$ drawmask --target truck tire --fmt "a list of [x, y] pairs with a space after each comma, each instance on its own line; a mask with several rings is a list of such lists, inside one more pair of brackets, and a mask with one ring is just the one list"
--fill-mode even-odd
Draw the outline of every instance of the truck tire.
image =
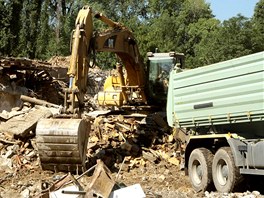
[[218, 149], [214, 157], [212, 167], [213, 175], [213, 179], [216, 190], [220, 192], [230, 192], [234, 190], [234, 189], [241, 180], [242, 177], [239, 172], [239, 169], [235, 164], [232, 152], [230, 147], [223, 147], [219, 149]]
[[212, 165], [213, 155], [210, 150], [209, 150], [205, 148], [199, 148], [192, 151], [189, 159], [188, 166], [188, 172], [191, 184], [196, 192], [202, 191], [211, 190], [213, 182], [212, 177]]

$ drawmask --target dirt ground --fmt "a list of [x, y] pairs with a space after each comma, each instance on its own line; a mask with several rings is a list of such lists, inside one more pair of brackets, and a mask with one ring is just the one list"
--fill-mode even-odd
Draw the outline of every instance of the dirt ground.
[[194, 197], [194, 196], [198, 197], [202, 196], [200, 194], [196, 194], [191, 187], [187, 176], [185, 176], [184, 171], [180, 171], [178, 167], [169, 164], [164, 162], [157, 164], [147, 163], [146, 167], [140, 167], [130, 171], [131, 172], [123, 172], [119, 181], [123, 181], [127, 185], [132, 185], [138, 182], [142, 187], [147, 197]]
[[[128, 186], [136, 184], [140, 184], [143, 190], [147, 197], [202, 197], [202, 194], [196, 194], [192, 189], [188, 180], [188, 177], [184, 175], [184, 171], [180, 171], [178, 167], [162, 162], [155, 164], [148, 162], [143, 166], [135, 167], [128, 171], [125, 163], [123, 166], [123, 170], [118, 174], [118, 170], [112, 172], [112, 177], [116, 180], [116, 184]], [[24, 167], [15, 173], [5, 174], [1, 173], [0, 186], [0, 197], [6, 198], [11, 197], [36, 197], [40, 194], [41, 190], [41, 186], [46, 183], [50, 184], [54, 183], [57, 179], [66, 174], [61, 172], [57, 173], [49, 171], [42, 171], [40, 167], [30, 170]], [[84, 187], [89, 184], [90, 176], [84, 175], [79, 181]]]
[[[258, 190], [264, 190], [260, 185], [257, 189], [252, 188], [252, 191], [245, 190], [240, 192], [232, 193], [203, 192], [195, 193], [190, 184], [188, 178], [183, 171], [179, 170], [179, 166], [171, 165], [164, 161], [157, 164], [148, 162], [143, 166], [135, 167], [129, 170], [128, 165], [124, 164], [118, 175], [118, 169], [112, 171], [112, 177], [118, 185], [124, 187], [136, 184], [140, 184], [147, 198], [203, 198], [207, 197], [216, 198], [263, 198], [264, 196], [260, 194]], [[31, 169], [24, 167], [14, 173], [7, 174], [0, 173], [0, 197], [3, 198], [15, 197], [20, 198], [38, 197], [41, 193], [41, 189], [50, 185], [51, 185], [63, 177], [66, 173], [61, 172], [57, 173], [50, 171], [43, 171], [39, 166]], [[91, 175], [85, 175], [77, 181], [85, 188], [91, 181]]]

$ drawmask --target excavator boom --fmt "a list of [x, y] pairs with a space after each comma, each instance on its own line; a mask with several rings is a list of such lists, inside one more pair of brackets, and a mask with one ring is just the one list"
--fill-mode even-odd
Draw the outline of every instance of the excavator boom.
[[[93, 33], [93, 14], [91, 7], [85, 6], [80, 10], [76, 19], [75, 28], [72, 35], [71, 44], [71, 55], [70, 64], [68, 70], [69, 82], [69, 86], [65, 91], [64, 111], [60, 118], [44, 119], [38, 122], [36, 130], [36, 140], [38, 147], [42, 169], [51, 169], [57, 171], [73, 171], [81, 167], [85, 168], [86, 153], [86, 149], [90, 127], [89, 121], [81, 118], [82, 111], [84, 106], [84, 95], [86, 92], [88, 71], [89, 73], [90, 58], [92, 51], [105, 52], [112, 52], [116, 54], [125, 66], [127, 75], [125, 79], [122, 68], [118, 66], [119, 76], [116, 78], [111, 78], [102, 98], [103, 103], [118, 106], [123, 104], [123, 101], [127, 102], [131, 101], [132, 96], [142, 103], [146, 103], [146, 98], [144, 90], [145, 84], [145, 73], [143, 65], [135, 39], [129, 29], [109, 19], [101, 14], [95, 14], [94, 17], [108, 25], [111, 29], [98, 33]], [[104, 96], [110, 94], [110, 101]], [[116, 81], [115, 87], [113, 81]], [[131, 94], [127, 94], [129, 90]], [[119, 98], [118, 103], [116, 98]]]
[[[161, 80], [160, 74], [164, 73], [162, 64], [153, 57], [154, 67], [152, 78], [148, 78], [141, 58], [136, 40], [130, 30], [126, 27], [109, 19], [100, 13], [93, 14], [91, 7], [85, 6], [80, 10], [76, 19], [75, 28], [72, 35], [71, 42], [71, 55], [70, 64], [68, 69], [69, 81], [69, 86], [65, 91], [64, 110], [60, 118], [44, 119], [38, 122], [36, 130], [36, 139], [42, 168], [60, 171], [71, 171], [85, 167], [87, 141], [90, 130], [90, 121], [81, 118], [84, 105], [84, 96], [87, 86], [87, 80], [90, 64], [90, 58], [93, 52], [111, 52], [117, 55], [120, 62], [117, 65], [117, 75], [112, 75], [106, 79], [103, 92], [98, 93], [98, 101], [100, 105], [108, 106], [123, 107], [125, 106], [129, 108], [148, 106], [147, 91], [146, 80], [152, 80], [153, 87], [157, 88], [156, 84], [156, 79]], [[97, 18], [110, 27], [102, 32], [93, 32], [93, 18]], [[169, 56], [169, 68], [177, 57]], [[152, 95], [157, 97], [158, 101], [159, 93], [153, 91]], [[124, 65], [125, 71], [123, 71], [122, 65]]]
[[64, 106], [66, 107], [66, 112], [71, 113], [76, 113], [79, 109], [83, 107], [84, 103], [84, 95], [86, 91], [87, 87], [87, 75], [89, 70], [90, 56], [87, 56], [87, 53], [90, 48], [90, 41], [92, 37], [93, 31], [92, 15], [92, 11], [90, 7], [83, 7], [79, 12], [75, 24], [75, 29], [73, 32], [72, 40], [72, 44], [70, 64], [68, 71], [69, 79], [70, 77], [69, 87], [66, 93], [65, 98], [65, 102]]
[[90, 7], [83, 7], [79, 12], [76, 21], [72, 37], [72, 43], [70, 65], [68, 69], [69, 80], [69, 87], [65, 91], [64, 111], [60, 118], [43, 119], [38, 122], [36, 130], [36, 139], [42, 168], [45, 169], [57, 171], [69, 171], [73, 172], [75, 171], [80, 172], [86, 169], [85, 163], [86, 159], [86, 153], [89, 131], [90, 133], [90, 121], [81, 118], [81, 112], [84, 105], [84, 96], [87, 86], [87, 76], [89, 68], [90, 57], [86, 55], [90, 48], [90, 42], [93, 32], [92, 15], [92, 11]]

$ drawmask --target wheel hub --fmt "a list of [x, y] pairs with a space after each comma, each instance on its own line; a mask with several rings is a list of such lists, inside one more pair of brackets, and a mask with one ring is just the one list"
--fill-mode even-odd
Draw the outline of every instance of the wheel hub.
[[217, 173], [217, 177], [220, 184], [224, 186], [227, 183], [228, 179], [229, 170], [227, 164], [226, 165], [225, 161], [221, 160], [217, 166], [217, 170], [216, 168]]
[[200, 184], [202, 180], [203, 172], [201, 164], [200, 165], [199, 161], [195, 161], [197, 162], [194, 162], [193, 171], [193, 176], [195, 183]]

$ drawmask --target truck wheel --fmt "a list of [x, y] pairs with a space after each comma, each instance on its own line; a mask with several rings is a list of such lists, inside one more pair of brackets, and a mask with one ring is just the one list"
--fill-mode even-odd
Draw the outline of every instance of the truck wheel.
[[191, 184], [196, 192], [210, 190], [212, 186], [212, 165], [213, 155], [210, 150], [209, 150], [205, 148], [199, 148], [192, 151], [189, 159], [188, 166], [188, 172]]
[[241, 176], [239, 172], [239, 168], [235, 166], [235, 164], [232, 152], [230, 148], [228, 147], [221, 147], [216, 153], [214, 157], [212, 166], [213, 176], [214, 185], [215, 185], [217, 191], [222, 192], [231, 192], [237, 184], [241, 179], [242, 176]]

